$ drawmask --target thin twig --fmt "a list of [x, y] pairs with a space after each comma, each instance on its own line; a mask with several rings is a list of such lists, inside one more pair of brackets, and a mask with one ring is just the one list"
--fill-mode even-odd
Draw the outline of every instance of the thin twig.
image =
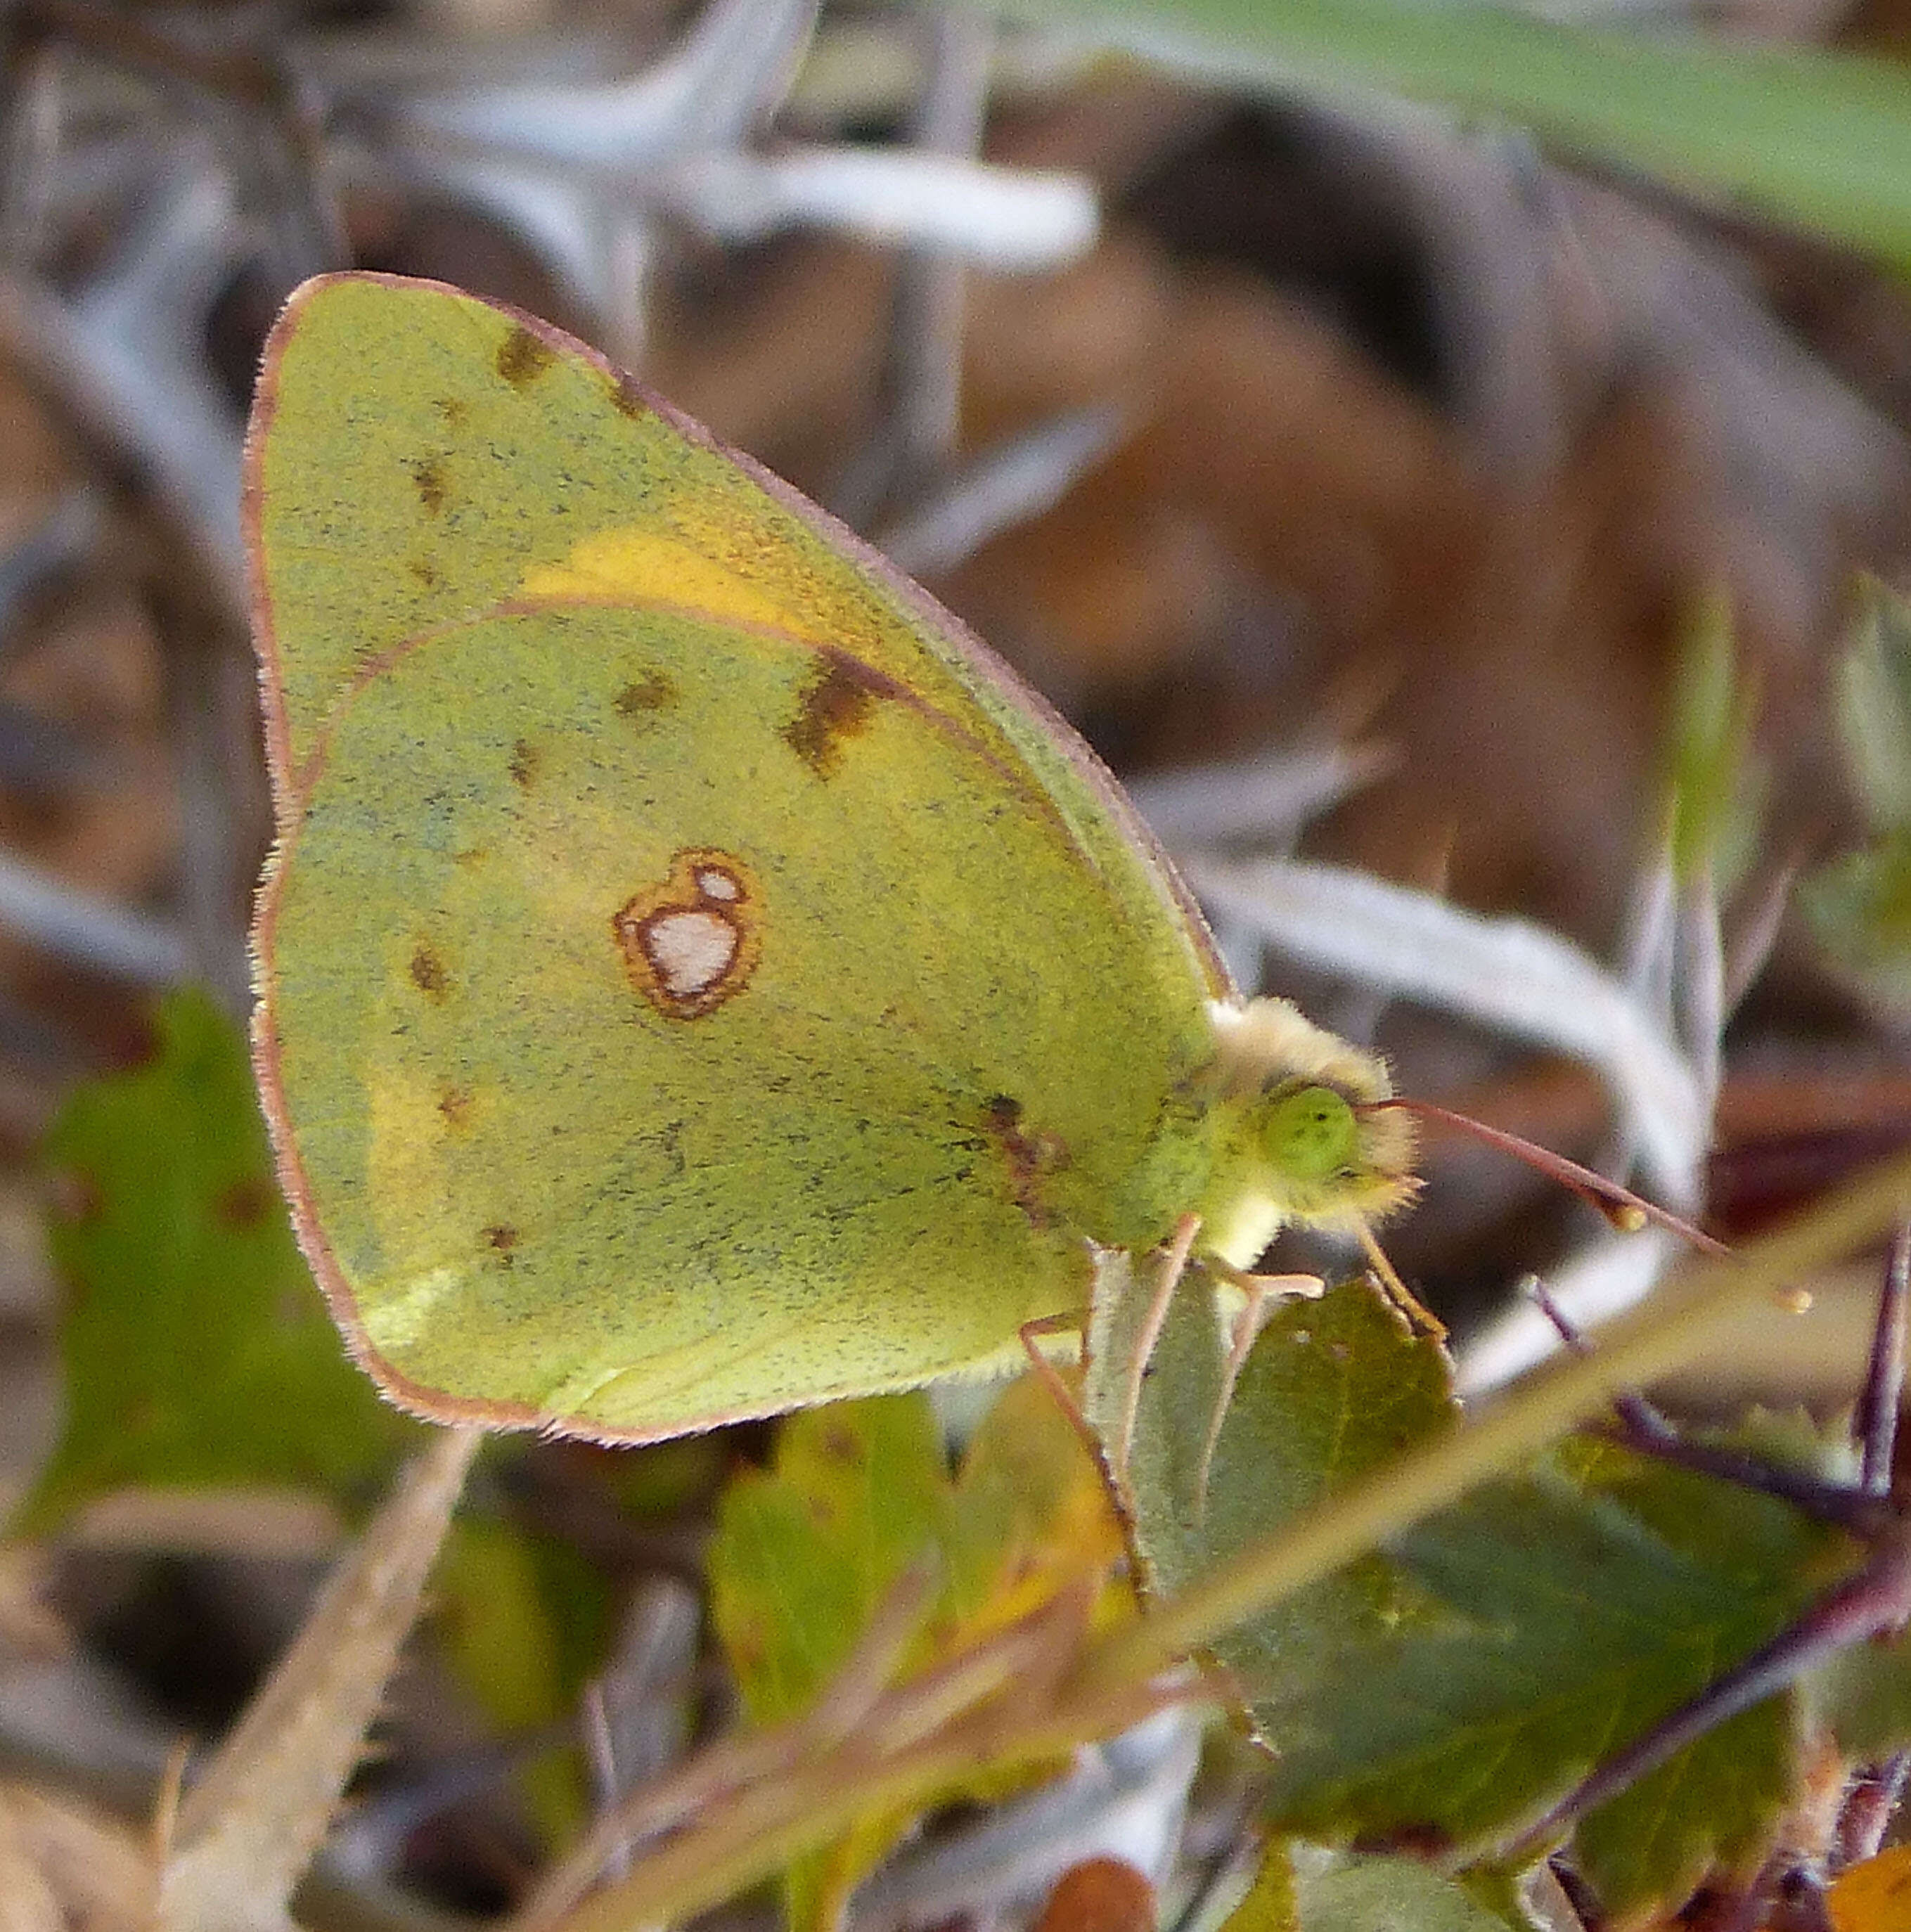
[[1858, 1574], [1831, 1592], [1792, 1625], [1601, 1764], [1521, 1835], [1507, 1856], [1515, 1864], [1526, 1862], [1562, 1837], [1573, 1823], [1721, 1724], [1789, 1686], [1811, 1666], [1891, 1628], [1911, 1615], [1911, 1526], [1898, 1523], [1893, 1537]]
[[1864, 1388], [1853, 1418], [1853, 1429], [1861, 1448], [1861, 1484], [1868, 1494], [1881, 1498], [1891, 1493], [1900, 1410], [1905, 1378], [1907, 1302], [1911, 1302], [1911, 1219], [1898, 1228], [1885, 1271]]

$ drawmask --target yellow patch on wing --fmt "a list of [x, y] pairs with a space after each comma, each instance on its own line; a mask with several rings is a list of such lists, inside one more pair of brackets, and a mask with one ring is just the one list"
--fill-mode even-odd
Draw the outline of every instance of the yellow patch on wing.
[[802, 614], [714, 557], [684, 542], [671, 533], [632, 526], [598, 532], [581, 540], [561, 563], [532, 567], [524, 576], [520, 590], [526, 598], [560, 598], [604, 602], [654, 601], [694, 609], [715, 619], [774, 628], [814, 644], [824, 641], [811, 633]]
[[445, 1250], [445, 1203], [450, 1190], [443, 1150], [456, 1127], [444, 1108], [442, 1090], [392, 1061], [374, 1066], [365, 1084], [370, 1128], [366, 1180], [380, 1233], [392, 1252], [412, 1255]]
[[387, 1358], [400, 1354], [434, 1335], [448, 1300], [452, 1318], [455, 1319], [456, 1298], [466, 1287], [461, 1272], [450, 1267], [440, 1267], [417, 1277], [395, 1294], [363, 1312], [366, 1334], [373, 1346]]
[[723, 1412], [751, 1406], [753, 1394], [750, 1364], [777, 1356], [779, 1345], [796, 1338], [798, 1331], [790, 1324], [779, 1324], [742, 1340], [715, 1326], [703, 1334], [674, 1342], [660, 1341], [639, 1364], [629, 1365], [623, 1350], [578, 1370], [554, 1387], [544, 1400], [554, 1412], [586, 1414], [612, 1427], [641, 1425], [662, 1408], [693, 1413]]

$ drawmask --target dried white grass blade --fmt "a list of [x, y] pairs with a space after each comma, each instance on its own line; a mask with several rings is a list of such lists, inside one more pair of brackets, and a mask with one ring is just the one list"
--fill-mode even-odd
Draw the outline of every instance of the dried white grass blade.
[[[604, 184], [547, 164], [483, 152], [445, 154], [422, 148], [402, 156], [402, 172], [415, 187], [429, 188], [488, 212], [536, 250], [565, 292], [596, 314], [614, 318], [627, 331], [641, 304], [642, 272], [619, 260], [618, 234], [620, 228], [645, 229], [644, 212], [632, 203], [614, 214], [609, 204], [625, 200], [608, 192]], [[368, 181], [380, 178], [375, 166], [365, 173]]]
[[468, 87], [416, 97], [401, 109], [407, 130], [454, 138], [490, 150], [602, 172], [622, 172], [720, 143], [740, 141], [786, 92], [810, 35], [818, 9], [817, 0], [718, 0], [704, 9], [677, 45], [635, 76], [608, 82]]
[[1588, 955], [1559, 935], [1525, 921], [1475, 916], [1433, 897], [1350, 871], [1282, 860], [1234, 861], [1204, 855], [1184, 859], [1184, 868], [1196, 892], [1228, 917], [1251, 926], [1283, 952], [1372, 988], [1461, 1013], [1487, 1027], [1531, 1040], [1583, 1061], [1599, 1072], [1612, 1093], [1628, 1140], [1637, 1146], [1649, 1186], [1675, 1210], [1693, 1202], [1708, 1118], [1703, 1095], [1688, 1062], [1618, 982]]
[[148, 1802], [177, 1743], [177, 1738], [114, 1671], [80, 1650], [68, 1657], [11, 1660], [0, 1671], [0, 1758], [34, 1775], [85, 1786], [123, 1809], [134, 1810]]
[[1672, 1011], [1678, 889], [1669, 859], [1664, 858], [1648, 868], [1635, 883], [1628, 909], [1627, 926], [1620, 950], [1622, 976], [1641, 1010], [1663, 1017], [1669, 1025]]
[[193, 966], [189, 946], [176, 928], [78, 890], [0, 851], [0, 929], [88, 970], [147, 985], [170, 985], [186, 976]]
[[1218, 760], [1124, 782], [1132, 801], [1162, 842], [1174, 850], [1250, 839], [1265, 846], [1293, 837], [1306, 824], [1380, 776], [1391, 762], [1391, 754], [1384, 746], [1324, 743], [1231, 760]]
[[253, 238], [239, 215], [228, 182], [190, 163], [157, 186], [142, 229], [70, 307], [71, 355], [86, 358], [102, 400], [112, 406], [127, 446], [153, 465], [157, 478], [185, 513], [214, 556], [237, 579], [242, 548], [238, 521], [239, 418], [230, 400], [218, 391], [207, 371], [202, 332], [214, 300], [250, 251]]
[[1096, 1857], [1119, 1858], [1159, 1883], [1167, 1876], [1178, 1843], [1190, 1787], [1198, 1762], [1201, 1723], [1193, 1712], [1178, 1706], [1156, 1714], [1107, 1742], [1081, 1750], [1068, 1776], [988, 1813], [972, 1828], [895, 1857], [856, 1891], [849, 1913], [851, 1932], [893, 1932], [964, 1916], [987, 1919], [1036, 1903], [1072, 1866]]
[[52, 383], [91, 434], [148, 469], [156, 487], [236, 597], [242, 578], [238, 481], [242, 424], [238, 409], [214, 383], [206, 368], [202, 336], [212, 301], [254, 250], [253, 236], [237, 211], [229, 182], [196, 160], [185, 160], [152, 184], [142, 222], [98, 275], [70, 296], [23, 273], [0, 282], [0, 324], [10, 349]]
[[1084, 177], [1058, 171], [1012, 169], [956, 158], [879, 148], [817, 146], [764, 158], [740, 152], [710, 152], [682, 162], [662, 187], [680, 213], [721, 240], [750, 242], [791, 227], [818, 226], [877, 243], [944, 250], [969, 264], [1008, 271], [1062, 266], [1084, 254], [1096, 238], [1099, 210], [1093, 184]]
[[173, 1846], [161, 1876], [158, 1932], [286, 1932], [287, 1902], [329, 1825], [417, 1611], [423, 1589], [482, 1434], [469, 1429], [444, 1432], [410, 1467], [393, 1496], [327, 1583], [296, 1641], [179, 1807]]
[[143, 1932], [151, 1922], [154, 1869], [148, 1850], [125, 1827], [80, 1804], [17, 1785], [0, 1787], [0, 1932], [67, 1932], [80, 1927], [90, 1932]]
[[997, 536], [1045, 513], [1087, 472], [1118, 447], [1126, 430], [1125, 413], [1118, 406], [1102, 405], [1066, 412], [997, 445], [967, 462], [934, 494], [878, 532], [878, 546], [902, 569], [920, 577], [954, 568]]

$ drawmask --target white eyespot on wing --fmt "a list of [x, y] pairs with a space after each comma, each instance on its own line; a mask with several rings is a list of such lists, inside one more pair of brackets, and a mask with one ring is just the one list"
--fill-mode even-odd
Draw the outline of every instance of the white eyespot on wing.
[[754, 971], [763, 942], [763, 907], [752, 875], [740, 858], [715, 848], [694, 848], [677, 852], [663, 878], [634, 895], [612, 917], [611, 932], [632, 986], [664, 1018], [678, 1021], [700, 1019], [744, 989]]
[[739, 936], [728, 920], [716, 913], [696, 909], [659, 913], [648, 922], [643, 938], [644, 946], [662, 986], [674, 1000], [686, 1002], [704, 998], [723, 981], [739, 950]]

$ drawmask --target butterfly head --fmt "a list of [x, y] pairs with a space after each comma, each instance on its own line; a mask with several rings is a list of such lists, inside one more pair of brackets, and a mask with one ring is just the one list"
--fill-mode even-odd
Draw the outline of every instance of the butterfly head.
[[1203, 1211], [1211, 1235], [1203, 1244], [1236, 1265], [1246, 1265], [1280, 1226], [1292, 1222], [1350, 1230], [1405, 1206], [1417, 1192], [1415, 1126], [1405, 1114], [1376, 1106], [1393, 1095], [1385, 1062], [1316, 1025], [1286, 1000], [1262, 999], [1213, 1009], [1218, 1051], [1209, 1076], [1219, 1128], [1214, 1184]]

